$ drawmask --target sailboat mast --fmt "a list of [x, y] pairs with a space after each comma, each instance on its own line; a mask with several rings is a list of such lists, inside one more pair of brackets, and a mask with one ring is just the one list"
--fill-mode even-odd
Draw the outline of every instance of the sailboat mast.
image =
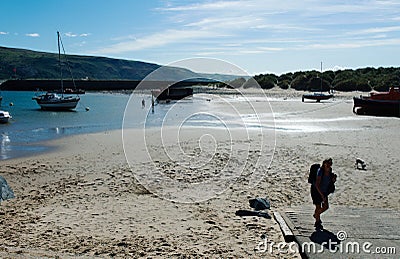
[[322, 94], [322, 60], [321, 63], [321, 69], [320, 82], [320, 90]]
[[57, 30], [58, 46], [58, 50], [59, 62], [60, 74], [61, 90], [61, 94], [63, 97], [63, 91], [64, 93], [63, 86], [63, 78], [62, 71], [61, 58], [60, 41], [60, 35], [58, 31]]

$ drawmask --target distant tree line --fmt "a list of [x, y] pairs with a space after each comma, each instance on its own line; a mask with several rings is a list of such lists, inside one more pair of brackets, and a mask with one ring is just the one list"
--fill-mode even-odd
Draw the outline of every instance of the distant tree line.
[[246, 88], [259, 86], [264, 89], [270, 89], [276, 87], [283, 89], [290, 89], [312, 91], [327, 91], [331, 90], [342, 91], [387, 91], [391, 86], [400, 87], [400, 68], [391, 67], [387, 68], [380, 67], [378, 68], [368, 67], [354, 70], [350, 69], [334, 71], [329, 70], [329, 71], [320, 72], [315, 70], [309, 71], [292, 72], [283, 74], [279, 76], [272, 74], [263, 74], [257, 75], [247, 80], [243, 78], [239, 78], [227, 83], [220, 83], [218, 87], [229, 87], [233, 88], [242, 87]]

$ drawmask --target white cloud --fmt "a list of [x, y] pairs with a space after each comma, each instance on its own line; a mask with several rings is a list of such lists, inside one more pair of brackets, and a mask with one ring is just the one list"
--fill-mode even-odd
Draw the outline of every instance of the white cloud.
[[348, 33], [352, 35], [370, 34], [382, 33], [389, 32], [393, 32], [400, 31], [400, 26], [381, 26], [383, 27], [379, 27], [369, 28], [352, 32]]
[[326, 69], [329, 70], [335, 71], [344, 70], [348, 68], [342, 66], [336, 65], [331, 69], [329, 68]]
[[8, 32], [4, 32], [0, 31], [0, 35], [8, 35], [9, 33]]
[[68, 33], [64, 33], [65, 36], [70, 37], [77, 37], [78, 35], [71, 32], [66, 32]]
[[201, 11], [219, 10], [223, 10], [235, 8], [239, 8], [245, 4], [245, 1], [216, 1], [218, 2], [210, 3], [200, 3], [188, 5], [184, 5], [172, 7], [163, 8], [159, 8], [160, 10], [171, 11], [196, 11], [203, 10]]
[[96, 51], [93, 53], [100, 54], [114, 54], [127, 52], [131, 51], [135, 51], [157, 47], [162, 46], [169, 44], [177, 43], [177, 42], [181, 43], [185, 41], [190, 41], [207, 37], [218, 36], [206, 31], [190, 30], [166, 30], [166, 31], [149, 35], [144, 37], [133, 40], [121, 42], [105, 48]]
[[75, 34], [77, 33], [68, 32], [63, 34], [67, 37], [86, 37], [90, 35], [89, 33]]
[[395, 46], [400, 44], [400, 39], [380, 39], [376, 40], [366, 39], [364, 40], [354, 40], [350, 42], [325, 43], [319, 43], [307, 45], [304, 46], [300, 49], [344, 49], [359, 48], [368, 47], [389, 46]]
[[31, 37], [40, 37], [40, 34], [38, 33], [31, 33], [29, 34], [25, 34], [26, 36]]
[[376, 46], [391, 46], [399, 42], [400, 36], [395, 35], [400, 29], [394, 21], [398, 20], [398, 12], [400, 5], [394, 1], [368, 0], [343, 1], [335, 0], [331, 1], [309, 0], [300, 1], [284, 0], [233, 0], [229, 1], [200, 1], [194, 4], [187, 4], [182, 1], [168, 2], [168, 7], [155, 9], [167, 19], [159, 23], [159, 27], [154, 31], [148, 31], [147, 35], [133, 34], [112, 39], [118, 43], [107, 46], [94, 52], [98, 54], [113, 54], [152, 49], [170, 53], [186, 53], [196, 55], [241, 55], [267, 53], [285, 51], [319, 49], [346, 49]]

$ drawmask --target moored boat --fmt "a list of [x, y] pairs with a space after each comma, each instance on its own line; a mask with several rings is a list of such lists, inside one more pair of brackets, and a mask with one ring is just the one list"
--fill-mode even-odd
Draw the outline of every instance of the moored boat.
[[353, 112], [356, 114], [362, 115], [395, 116], [400, 117], [400, 92], [399, 88], [391, 87], [388, 92], [373, 92], [368, 96], [353, 97], [354, 104], [353, 108]]
[[334, 97], [334, 95], [329, 93], [330, 94], [326, 94], [322, 93], [322, 82], [323, 84], [322, 75], [322, 61], [321, 64], [321, 75], [319, 76], [320, 82], [320, 92], [316, 92], [309, 94], [303, 94], [302, 97], [302, 102], [306, 101], [305, 100], [305, 99], [316, 100], [314, 101], [319, 102], [322, 100], [327, 100], [333, 97]]
[[9, 121], [12, 117], [9, 113], [8, 111], [4, 111], [0, 110], [0, 123], [8, 123]]
[[43, 94], [38, 96], [34, 96], [32, 99], [37, 101], [37, 102], [43, 110], [70, 110], [75, 109], [80, 99], [80, 97], [76, 96], [61, 96], [57, 94], [48, 92], [48, 93]]
[[[63, 80], [61, 60], [61, 49], [62, 43], [60, 34], [57, 30], [58, 46], [59, 61], [60, 75], [60, 84], [61, 82], [60, 96], [56, 93], [52, 92], [48, 92], [31, 98], [36, 101], [42, 110], [70, 110], [75, 109], [77, 105], [80, 100], [80, 96], [66, 96], [65, 90], [63, 84]], [[75, 82], [74, 82], [73, 77], [72, 80], [75, 89], [76, 90]], [[69, 66], [68, 67], [72, 78], [72, 72]], [[65, 50], [64, 55], [65, 57]]]
[[327, 100], [333, 97], [335, 95], [331, 94], [318, 93], [314, 93], [312, 94], [303, 94], [302, 97], [302, 101], [303, 103], [305, 99], [316, 100], [318, 102], [320, 102], [322, 100]]

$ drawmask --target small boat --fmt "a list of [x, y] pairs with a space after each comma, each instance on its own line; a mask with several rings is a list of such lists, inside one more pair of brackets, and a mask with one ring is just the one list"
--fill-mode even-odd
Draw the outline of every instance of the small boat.
[[311, 94], [303, 94], [302, 97], [302, 101], [303, 103], [305, 99], [316, 100], [314, 101], [319, 102], [322, 100], [327, 100], [335, 96], [332, 94], [326, 94], [322, 93], [322, 61], [321, 63], [321, 76], [319, 76], [320, 80], [320, 92], [315, 92]]
[[354, 104], [353, 109], [353, 113], [360, 115], [367, 115], [390, 116], [395, 116], [400, 117], [400, 92], [399, 88], [391, 87], [388, 92], [371, 92], [369, 96], [353, 97]]
[[65, 96], [61, 95], [61, 96], [55, 93], [47, 92], [47, 93], [37, 96], [33, 97], [32, 99], [36, 100], [37, 102], [40, 106], [42, 110], [70, 110], [75, 109], [80, 99], [79, 97], [71, 96]]
[[183, 88], [179, 87], [169, 87], [163, 91], [161, 90], [153, 90], [151, 94], [155, 97], [158, 102], [163, 101], [167, 102], [168, 103], [172, 100], [179, 100], [189, 96], [193, 96], [193, 89], [187, 87]]
[[0, 123], [8, 123], [9, 121], [12, 117], [9, 113], [8, 111], [4, 111], [0, 110]]
[[302, 97], [302, 101], [303, 103], [305, 99], [316, 100], [318, 102], [320, 102], [322, 100], [327, 100], [335, 96], [333, 94], [329, 94], [319, 93], [315, 92], [317, 93], [309, 94], [303, 94]]
[[[61, 88], [59, 91], [60, 95], [54, 92], [48, 92], [31, 98], [36, 101], [42, 110], [70, 110], [75, 109], [80, 99], [79, 95], [73, 96], [65, 96], [66, 92], [63, 85], [62, 65], [61, 58], [61, 49], [60, 47], [61, 45], [64, 51], [64, 56], [66, 56], [65, 53], [59, 32], [57, 30], [58, 44], [59, 63], [60, 73], [60, 78]], [[76, 89], [75, 82], [72, 76], [72, 72], [68, 64], [68, 68], [70, 71], [75, 90]], [[66, 61], [67, 65], [68, 63], [67, 59]]]

